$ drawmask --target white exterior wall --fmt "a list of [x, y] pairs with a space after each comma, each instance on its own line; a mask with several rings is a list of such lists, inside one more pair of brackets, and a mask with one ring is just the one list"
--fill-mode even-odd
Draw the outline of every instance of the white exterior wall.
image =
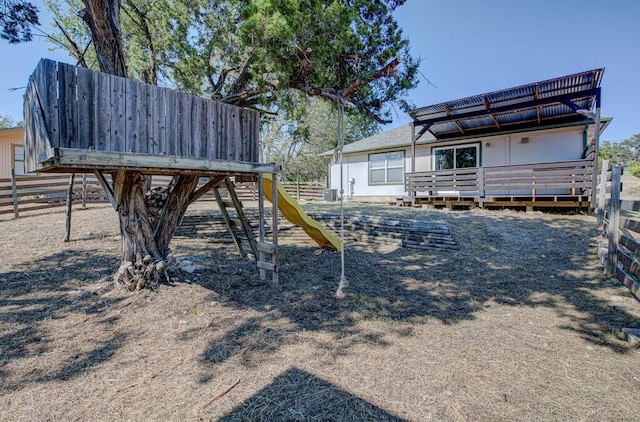
[[[515, 134], [483, 137], [450, 142], [432, 143], [425, 145], [418, 145], [416, 153], [416, 171], [433, 171], [433, 160], [431, 152], [432, 148], [451, 145], [480, 144], [481, 167], [540, 163], [581, 159], [583, 153], [584, 127], [578, 126], [567, 128], [553, 129], [542, 131], [524, 132]], [[529, 137], [528, 143], [523, 144], [521, 139]]]
[[[343, 155], [343, 186], [346, 199], [351, 197], [349, 179], [353, 178], [354, 182], [353, 189], [353, 198], [380, 197], [401, 197], [405, 195], [404, 183], [393, 184], [373, 185], [369, 183], [369, 152]], [[332, 162], [330, 166], [330, 188], [338, 190], [339, 196], [340, 184], [340, 168], [339, 163]], [[411, 162], [410, 149], [395, 149], [386, 151], [375, 151], [375, 153], [389, 152], [393, 152], [401, 150], [405, 151], [404, 165], [405, 173], [411, 170]]]
[[[452, 145], [479, 144], [481, 166], [495, 166], [540, 163], [580, 159], [583, 153], [584, 131], [584, 126], [571, 127], [491, 136], [461, 140], [416, 145], [416, 169], [411, 169], [411, 148], [405, 148], [405, 172], [433, 170], [432, 148]], [[344, 185], [345, 197], [349, 197], [349, 177], [355, 178], [354, 190], [354, 198], [363, 197], [399, 197], [405, 195], [404, 184], [390, 185], [369, 185], [368, 155], [372, 152], [362, 152], [344, 156]], [[339, 166], [335, 164], [330, 164], [330, 188], [340, 190]], [[375, 153], [397, 151], [398, 149], [385, 151], [375, 151]], [[522, 138], [529, 138], [528, 143], [522, 143]]]
[[[581, 159], [584, 147], [584, 127], [571, 127], [570, 128], [554, 129], [545, 131], [529, 132], [482, 138], [482, 166], [494, 166], [524, 164], [540, 163]], [[522, 138], [529, 138], [528, 143], [523, 143]]]

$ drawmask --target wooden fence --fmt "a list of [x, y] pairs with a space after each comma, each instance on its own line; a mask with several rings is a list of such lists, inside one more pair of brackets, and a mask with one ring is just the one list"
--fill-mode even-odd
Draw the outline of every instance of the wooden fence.
[[[19, 218], [20, 213], [30, 211], [66, 206], [68, 192], [72, 175], [16, 176], [12, 170], [12, 178], [0, 179], [0, 214], [13, 214], [15, 218]], [[71, 201], [73, 205], [82, 204], [109, 203], [105, 194], [94, 174], [75, 174], [71, 190]], [[324, 182], [284, 182], [283, 186], [291, 196], [299, 200], [323, 200]], [[236, 184], [236, 193], [242, 202], [257, 201], [257, 184], [250, 182]], [[171, 178], [167, 176], [153, 176], [152, 181], [152, 186], [166, 186]], [[215, 200], [214, 196], [209, 193], [199, 200]]]
[[[603, 167], [599, 188], [598, 203], [598, 221], [599, 227], [603, 227], [607, 240], [599, 245], [599, 253], [602, 263], [608, 275], [618, 278], [640, 300], [640, 201], [633, 201], [621, 200], [620, 196], [622, 188], [621, 177], [623, 170], [620, 166], [609, 169], [608, 161], [604, 160]], [[606, 182], [610, 181], [610, 185]]]

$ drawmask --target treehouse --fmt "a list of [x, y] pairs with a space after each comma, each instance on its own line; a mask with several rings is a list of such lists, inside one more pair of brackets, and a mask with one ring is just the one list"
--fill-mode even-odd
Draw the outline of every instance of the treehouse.
[[[145, 175], [194, 176], [209, 179], [190, 195], [197, 198], [213, 188], [224, 216], [228, 216], [224, 209], [229, 204], [235, 206], [252, 249], [256, 255], [261, 273], [270, 269], [277, 281], [277, 189], [272, 190], [274, 240], [272, 244], [264, 243], [264, 210], [260, 193], [260, 241], [256, 242], [250, 232], [251, 228], [244, 218], [241, 205], [233, 193], [233, 183], [231, 178], [257, 181], [262, 194], [262, 175], [267, 173], [275, 185], [279, 169], [277, 165], [259, 163], [259, 141], [260, 117], [258, 112], [115, 76], [48, 60], [41, 60], [29, 80], [25, 96], [25, 167], [28, 172], [69, 173], [95, 173], [115, 208], [119, 205], [113, 184], [120, 171], [134, 171]], [[223, 201], [216, 189], [219, 185], [228, 189], [232, 202]], [[266, 262], [263, 257], [272, 255], [272, 262]], [[234, 236], [237, 246], [241, 241]]]

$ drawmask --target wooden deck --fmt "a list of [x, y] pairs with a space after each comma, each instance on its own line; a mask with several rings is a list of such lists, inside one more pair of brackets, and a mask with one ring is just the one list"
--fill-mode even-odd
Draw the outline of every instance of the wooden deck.
[[402, 199], [402, 203], [421, 204], [451, 208], [462, 207], [471, 208], [475, 207], [504, 208], [523, 207], [527, 209], [542, 208], [592, 208], [593, 161], [589, 159], [536, 164], [471, 168], [409, 173], [405, 174], [405, 188], [408, 196]]

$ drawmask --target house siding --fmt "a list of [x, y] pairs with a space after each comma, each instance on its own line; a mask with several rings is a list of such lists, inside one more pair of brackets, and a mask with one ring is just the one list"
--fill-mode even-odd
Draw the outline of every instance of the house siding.
[[[343, 184], [345, 197], [351, 197], [349, 181], [352, 177], [354, 181], [353, 192], [353, 198], [376, 197], [390, 197], [403, 196], [405, 192], [404, 183], [392, 184], [371, 184], [369, 181], [369, 153], [365, 152], [343, 156]], [[330, 188], [340, 190], [340, 168], [339, 164], [335, 163], [331, 165], [330, 176]], [[404, 161], [404, 172], [411, 171], [411, 162], [410, 149], [406, 148], [395, 148], [395, 149], [384, 151], [375, 150], [375, 153], [386, 152], [404, 151], [405, 156]]]
[[0, 129], [0, 178], [9, 178], [11, 169], [13, 166], [13, 146], [16, 145], [23, 146], [23, 131], [21, 127], [17, 129]]

